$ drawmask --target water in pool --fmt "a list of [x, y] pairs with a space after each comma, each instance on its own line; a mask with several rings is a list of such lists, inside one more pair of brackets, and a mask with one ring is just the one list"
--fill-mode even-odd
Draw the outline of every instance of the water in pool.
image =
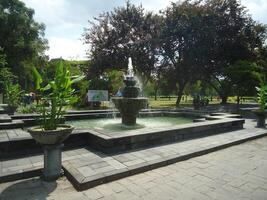
[[137, 124], [134, 126], [126, 126], [121, 124], [121, 118], [116, 118], [94, 119], [88, 119], [82, 120], [68, 121], [67, 123], [72, 125], [77, 128], [90, 129], [101, 130], [110, 132], [119, 131], [121, 132], [130, 130], [146, 128], [156, 128], [167, 127], [171, 127], [175, 125], [183, 124], [187, 123], [191, 123], [193, 119], [188, 117], [169, 117], [166, 116], [162, 117], [152, 117], [138, 118], [137, 120]]

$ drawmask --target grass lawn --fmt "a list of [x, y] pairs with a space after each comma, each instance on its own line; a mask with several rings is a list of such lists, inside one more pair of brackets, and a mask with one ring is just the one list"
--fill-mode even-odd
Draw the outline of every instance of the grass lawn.
[[[168, 97], [158, 97], [158, 99], [154, 101], [154, 97], [150, 97], [149, 100], [149, 108], [155, 108], [153, 109], [160, 108], [175, 108], [176, 98], [178, 97], [173, 96], [169, 99]], [[193, 99], [192, 98], [188, 96], [187, 99], [184, 97], [181, 102], [180, 105], [184, 107], [192, 107], [192, 103]], [[209, 104], [212, 105], [220, 104], [221, 100], [216, 98], [217, 97], [213, 97], [212, 101], [209, 101]], [[248, 103], [255, 102], [254, 99], [254, 97], [245, 97], [242, 102], [244, 103]], [[236, 102], [236, 97], [229, 97], [228, 99], [228, 103], [232, 103], [235, 104]]]

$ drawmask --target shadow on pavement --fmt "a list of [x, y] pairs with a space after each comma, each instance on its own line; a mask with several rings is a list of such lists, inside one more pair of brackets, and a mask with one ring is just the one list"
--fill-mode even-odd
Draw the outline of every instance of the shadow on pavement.
[[12, 185], [11, 185], [4, 189], [0, 195], [0, 199], [3, 200], [46, 200], [50, 193], [52, 193], [57, 187], [57, 182], [46, 182], [42, 180], [39, 178], [33, 178], [35, 179], [24, 180], [17, 182]]

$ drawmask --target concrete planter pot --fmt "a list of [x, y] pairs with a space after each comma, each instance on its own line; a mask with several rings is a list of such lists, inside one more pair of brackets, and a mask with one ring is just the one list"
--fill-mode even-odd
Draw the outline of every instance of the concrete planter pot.
[[35, 140], [39, 143], [45, 145], [51, 145], [60, 144], [70, 135], [74, 128], [73, 126], [67, 125], [62, 124], [61, 126], [60, 124], [56, 130], [44, 130], [38, 126], [39, 127], [35, 127], [28, 129], [28, 131]]
[[267, 112], [265, 109], [264, 111], [260, 110], [254, 110], [253, 112], [257, 117], [257, 127], [264, 128], [266, 128], [265, 120], [266, 118]]
[[39, 127], [35, 127], [31, 128], [28, 130], [31, 135], [36, 141], [44, 146], [44, 164], [43, 177], [45, 181], [53, 181], [57, 180], [60, 176], [61, 175], [62, 163], [62, 149], [64, 145], [61, 143], [70, 135], [74, 128], [73, 126], [63, 124], [58, 126], [59, 127], [55, 130], [43, 130], [43, 129]]

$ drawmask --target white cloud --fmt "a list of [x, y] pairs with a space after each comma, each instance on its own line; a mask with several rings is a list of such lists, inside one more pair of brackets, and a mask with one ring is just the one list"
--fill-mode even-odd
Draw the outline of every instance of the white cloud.
[[49, 44], [50, 48], [47, 52], [47, 53], [50, 57], [51, 58], [58, 58], [62, 57], [63, 59], [74, 60], [83, 60], [87, 59], [85, 54], [86, 50], [87, 49], [85, 45], [83, 45], [82, 41], [78, 39], [68, 39], [60, 37], [52, 37], [47, 39], [49, 39]]
[[241, 0], [242, 4], [247, 7], [250, 14], [252, 15], [253, 19], [259, 21], [259, 22], [267, 24], [267, 0]]
[[66, 9], [66, 1], [64, 0], [23, 0], [23, 1], [26, 5], [27, 6], [34, 9], [35, 11], [35, 18], [37, 21], [45, 23], [48, 27], [53, 26], [55, 26], [64, 22], [64, 16], [66, 12], [65, 7]]
[[[79, 1], [71, 0], [22, 0], [27, 6], [33, 8], [35, 11], [35, 19], [39, 22], [46, 24], [46, 37], [49, 41], [50, 48], [46, 53], [52, 58], [62, 57], [66, 59], [85, 59], [87, 49], [79, 38], [81, 38], [85, 27], [88, 27], [88, 20], [92, 20], [93, 18], [98, 16], [101, 12], [113, 10], [114, 7], [125, 5], [126, 0], [99, 0], [95, 1], [89, 0], [77, 0]], [[267, 0], [241, 0], [241, 3], [248, 8], [249, 12], [256, 21], [267, 24]], [[156, 12], [165, 8], [169, 5], [172, 0], [132, 0], [131, 2], [138, 5], [142, 4], [145, 9]], [[174, 3], [177, 0], [173, 0]]]
[[169, 3], [173, 1], [167, 0], [135, 0], [134, 3], [141, 4], [142, 4], [142, 6], [146, 9], [150, 11], [159, 12], [157, 11], [161, 10], [165, 8], [169, 5], [171, 4]]

